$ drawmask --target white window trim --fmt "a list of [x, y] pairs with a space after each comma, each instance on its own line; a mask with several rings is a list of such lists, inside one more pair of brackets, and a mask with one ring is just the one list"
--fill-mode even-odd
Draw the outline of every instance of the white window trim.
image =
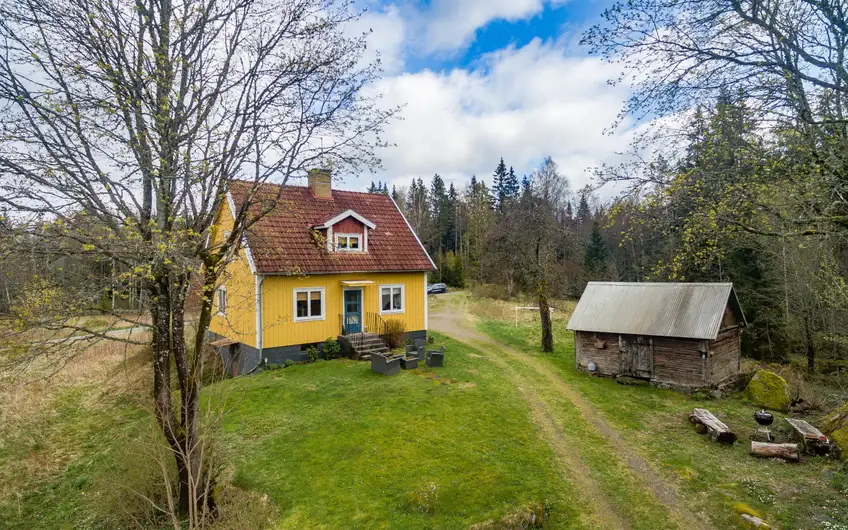
[[[322, 321], [326, 319], [326, 295], [324, 287], [313, 287], [311, 288], [299, 288], [293, 289], [292, 299], [293, 303], [293, 322]], [[313, 292], [316, 291], [320, 291], [321, 295], [321, 316], [315, 317], [317, 316], [299, 317], [297, 315], [297, 294], [304, 292]], [[308, 299], [308, 307], [311, 308], [311, 303]]]
[[[364, 252], [364, 237], [362, 233], [337, 233], [333, 235], [334, 239], [334, 250], [341, 252]], [[359, 243], [358, 248], [354, 249], [350, 248], [339, 248], [338, 241], [340, 237], [353, 238], [357, 238]]]
[[[223, 284], [216, 289], [216, 305], [217, 309], [216, 314], [218, 316], [225, 316], [228, 303], [226, 289], [226, 288]], [[223, 311], [221, 310], [220, 303], [221, 298], [220, 297], [220, 292], [224, 292], [224, 300], [225, 302]]]
[[[383, 284], [379, 286], [379, 300], [380, 314], [404, 314], [406, 305], [405, 298], [405, 284]], [[400, 288], [401, 292], [401, 309], [383, 310], [382, 305], [382, 292], [384, 288]]]

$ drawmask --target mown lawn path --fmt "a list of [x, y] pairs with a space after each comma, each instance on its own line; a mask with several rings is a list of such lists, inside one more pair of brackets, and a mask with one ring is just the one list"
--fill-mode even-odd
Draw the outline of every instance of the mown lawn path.
[[640, 456], [634, 452], [618, 432], [603, 417], [599, 411], [566, 383], [550, 366], [536, 358], [522, 353], [479, 332], [470, 315], [465, 309], [448, 303], [430, 312], [429, 327], [464, 342], [475, 343], [491, 353], [487, 358], [503, 370], [514, 382], [526, 401], [545, 441], [553, 450], [560, 464], [560, 472], [585, 494], [579, 505], [589, 511], [590, 522], [604, 528], [632, 528], [630, 523], [613, 500], [606, 495], [590, 467], [574, 450], [562, 424], [545, 399], [541, 398], [537, 382], [518, 371], [511, 363], [519, 363], [541, 376], [548, 386], [545, 391], [552, 391], [572, 404], [579, 412], [583, 420], [603, 437], [618, 458], [624, 461], [643, 486], [668, 510], [669, 517], [679, 528], [694, 529], [712, 528], [703, 519], [685, 508], [674, 487], [666, 483], [658, 473]]

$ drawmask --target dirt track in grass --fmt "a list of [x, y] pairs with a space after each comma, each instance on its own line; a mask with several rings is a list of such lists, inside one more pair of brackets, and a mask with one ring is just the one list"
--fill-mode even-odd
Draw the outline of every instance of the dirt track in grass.
[[548, 403], [540, 394], [539, 383], [515, 368], [515, 364], [522, 365], [539, 376], [547, 386], [544, 390], [555, 393], [569, 402], [578, 410], [582, 419], [602, 436], [615, 454], [610, 456], [620, 458], [645, 489], [668, 511], [669, 518], [680, 528], [693, 529], [711, 528], [704, 519], [686, 509], [673, 486], [669, 484], [640, 456], [633, 451], [617, 431], [603, 418], [602, 414], [566, 383], [546, 364], [538, 359], [522, 353], [479, 332], [468, 309], [452, 304], [441, 304], [429, 312], [429, 325], [431, 329], [447, 334], [460, 341], [472, 343], [491, 354], [486, 357], [508, 374], [525, 399], [544, 440], [553, 450], [560, 465], [559, 471], [584, 494], [579, 504], [587, 510], [588, 524], [605, 528], [630, 528], [631, 524], [615, 501], [606, 494], [595, 472], [574, 450], [561, 422]]

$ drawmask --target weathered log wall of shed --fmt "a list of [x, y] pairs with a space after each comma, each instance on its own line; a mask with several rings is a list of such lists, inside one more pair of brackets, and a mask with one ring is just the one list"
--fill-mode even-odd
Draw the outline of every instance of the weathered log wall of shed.
[[[722, 332], [716, 341], [659, 337], [644, 337], [652, 343], [653, 363], [652, 381], [677, 386], [694, 388], [718, 384], [738, 373], [740, 358], [740, 328], [733, 328]], [[598, 374], [609, 376], [621, 375], [621, 364], [618, 334], [588, 332], [576, 331], [575, 336], [575, 351], [577, 367], [587, 371], [589, 361], [595, 362]], [[625, 335], [626, 340], [635, 341], [635, 336]], [[708, 351], [709, 355], [706, 359], [702, 354]]]
[[576, 331], [575, 336], [575, 350], [577, 366], [585, 371], [588, 367], [588, 362], [593, 361], [596, 365], [598, 373], [609, 376], [613, 376], [619, 374], [618, 334], [612, 334]]
[[706, 360], [702, 356], [702, 351], [707, 351], [705, 341], [656, 337], [653, 339], [654, 357], [653, 375], [652, 380], [664, 383], [694, 387], [706, 386], [710, 382], [705, 378]]
[[717, 340], [710, 343], [710, 357], [709, 361], [711, 374], [710, 373], [710, 384], [718, 384], [739, 372], [740, 364], [740, 353], [741, 349], [740, 336], [741, 332], [739, 327], [723, 331], [718, 335]]

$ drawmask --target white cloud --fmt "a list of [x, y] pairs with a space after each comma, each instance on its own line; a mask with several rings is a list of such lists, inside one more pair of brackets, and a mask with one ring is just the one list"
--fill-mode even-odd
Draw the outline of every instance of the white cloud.
[[476, 30], [495, 20], [517, 21], [527, 19], [543, 10], [544, 0], [434, 0], [429, 9], [424, 15], [426, 22], [424, 30], [425, 38], [423, 45], [426, 51], [441, 51], [459, 49], [472, 41]]
[[350, 30], [359, 33], [371, 31], [367, 39], [367, 48], [363, 59], [370, 62], [379, 56], [385, 73], [392, 74], [403, 70], [404, 62], [406, 31], [407, 24], [396, 5], [392, 4], [384, 6], [373, 6], [366, 10], [356, 22], [352, 24]]
[[383, 93], [387, 105], [406, 104], [402, 112], [403, 120], [391, 123], [384, 136], [397, 146], [380, 152], [386, 170], [373, 178], [406, 185], [412, 177], [428, 179], [435, 173], [464, 184], [473, 173], [490, 183], [493, 170], [501, 156], [519, 174], [530, 173], [545, 156], [552, 156], [575, 189], [589, 182], [590, 175], [586, 168], [614, 159], [616, 152], [626, 150], [631, 133], [625, 128], [610, 136], [603, 131], [613, 122], [627, 94], [626, 88], [608, 86], [606, 81], [617, 74], [614, 67], [597, 58], [573, 55], [559, 43], [543, 43], [537, 39], [520, 49], [510, 48], [485, 56], [471, 69], [456, 69], [444, 72], [405, 73], [383, 79], [375, 88]]
[[477, 30], [496, 20], [503, 20], [513, 22], [529, 19], [543, 11], [545, 4], [562, 4], [567, 0], [434, 0], [426, 7], [404, 0], [397, 0], [399, 4], [382, 4], [376, 0], [366, 0], [367, 11], [354, 27], [362, 31], [374, 29], [368, 44], [372, 50], [379, 50], [382, 55], [387, 72], [399, 71], [403, 64], [403, 59], [407, 50], [423, 55], [452, 53], [465, 48], [474, 41]]

